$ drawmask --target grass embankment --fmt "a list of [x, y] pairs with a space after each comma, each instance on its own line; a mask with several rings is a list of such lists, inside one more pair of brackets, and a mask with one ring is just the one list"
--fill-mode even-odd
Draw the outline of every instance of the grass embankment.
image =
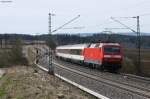
[[24, 46], [24, 51], [26, 55], [25, 55], [30, 64], [29, 66], [20, 66], [22, 65], [16, 66], [10, 66], [9, 68], [5, 68], [6, 72], [6, 74], [1, 78], [0, 79], [0, 99], [96, 99], [95, 97], [69, 84], [54, 76], [52, 76], [45, 72], [40, 70], [33, 65], [33, 61], [35, 60], [36, 54], [35, 50], [33, 46], [26, 46], [25, 48]]
[[39, 70], [37, 71], [39, 72], [35, 72], [34, 68], [33, 68], [29, 66], [28, 67], [22, 66], [15, 66], [17, 67], [12, 67], [7, 69], [7, 73], [0, 79], [0, 99], [96, 99], [96, 98], [82, 91], [75, 87], [64, 82], [56, 77], [50, 75], [43, 71]]
[[[137, 62], [138, 58], [138, 49], [124, 49], [125, 54], [124, 52], [124, 54], [125, 58], [124, 56], [124, 61], [122, 70], [123, 72], [135, 74], [136, 72], [136, 68], [138, 64], [138, 60]], [[145, 76], [149, 76], [150, 78], [150, 49], [141, 49], [141, 69], [143, 77], [145, 74]]]

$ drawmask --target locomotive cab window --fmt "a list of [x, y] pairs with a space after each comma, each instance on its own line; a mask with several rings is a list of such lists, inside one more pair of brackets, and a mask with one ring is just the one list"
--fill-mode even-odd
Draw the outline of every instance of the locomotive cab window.
[[104, 47], [104, 53], [108, 54], [106, 53], [111, 54], [119, 54], [120, 52], [120, 48], [118, 47]]

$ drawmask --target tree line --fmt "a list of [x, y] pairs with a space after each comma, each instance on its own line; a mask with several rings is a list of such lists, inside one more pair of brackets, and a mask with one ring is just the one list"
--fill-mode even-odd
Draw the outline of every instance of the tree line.
[[[135, 48], [138, 46], [136, 45], [138, 41], [137, 42], [137, 37], [135, 36], [126, 35], [114, 34], [111, 35], [107, 34], [94, 34], [90, 36], [75, 35], [71, 34], [62, 34], [50, 35], [44, 34], [46, 35], [32, 35], [16, 34], [1, 34], [0, 36], [0, 40], [4, 39], [9, 40], [11, 40], [16, 37], [21, 39], [24, 40], [31, 40], [31, 41], [35, 40], [39, 40], [46, 41], [48, 45], [52, 46], [53, 47], [60, 45], [74, 44], [85, 43], [90, 43], [107, 42], [116, 42], [120, 43], [124, 46], [128, 48]], [[150, 36], [141, 36], [141, 44], [142, 48], [150, 48]]]

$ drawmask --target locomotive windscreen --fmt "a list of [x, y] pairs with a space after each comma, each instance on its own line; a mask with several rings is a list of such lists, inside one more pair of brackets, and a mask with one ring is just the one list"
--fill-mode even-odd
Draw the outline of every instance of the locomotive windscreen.
[[104, 47], [104, 53], [109, 54], [119, 54], [120, 52], [120, 47]]

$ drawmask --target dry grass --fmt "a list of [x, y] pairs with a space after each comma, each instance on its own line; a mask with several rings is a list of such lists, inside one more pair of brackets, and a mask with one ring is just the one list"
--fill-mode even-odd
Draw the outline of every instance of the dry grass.
[[15, 42], [17, 43], [10, 48], [0, 48], [0, 67], [8, 67], [14, 65], [28, 65], [28, 62], [24, 56], [22, 52], [22, 48], [23, 48], [21, 44], [19, 42]]
[[[135, 74], [136, 72], [136, 66], [138, 63], [137, 64], [138, 56], [138, 49], [124, 49], [124, 53], [125, 51], [124, 56], [125, 56], [124, 60], [124, 64], [122, 70], [123, 72]], [[141, 65], [142, 75], [149, 76], [150, 76], [150, 49], [141, 49]]]
[[36, 58], [36, 52], [34, 48], [35, 47], [28, 45], [30, 46], [25, 46], [24, 49], [26, 53], [26, 57], [29, 63], [29, 65], [33, 65]]
[[36, 73], [32, 67], [19, 66], [15, 66], [15, 67], [8, 68], [7, 71], [6, 75], [1, 78], [0, 81], [0, 99], [96, 99], [96, 98], [68, 84], [57, 78], [53, 76], [51, 76], [44, 72], [44, 71], [39, 70]]

